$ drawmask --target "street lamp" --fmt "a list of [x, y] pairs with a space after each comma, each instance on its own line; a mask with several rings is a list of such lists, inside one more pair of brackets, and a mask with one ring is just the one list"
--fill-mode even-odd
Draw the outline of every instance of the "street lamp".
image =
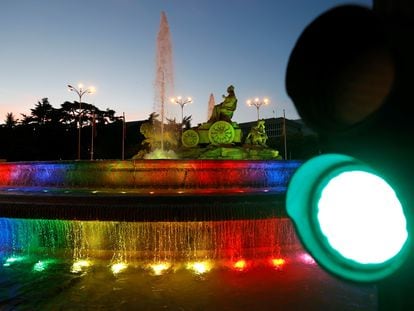
[[193, 102], [192, 98], [191, 97], [187, 97], [187, 99], [184, 99], [180, 96], [179, 96], [175, 98], [171, 98], [171, 101], [172, 103], [180, 105], [181, 109], [181, 135], [183, 131], [183, 121], [184, 119], [183, 114], [183, 110], [185, 105]]
[[247, 100], [247, 104], [248, 106], [252, 106], [256, 107], [257, 111], [257, 118], [259, 121], [259, 110], [262, 105], [268, 105], [270, 101], [269, 100], [268, 98], [258, 99], [260, 98], [256, 98], [253, 100], [249, 99]]
[[71, 91], [75, 92], [79, 97], [79, 115], [78, 140], [77, 159], [80, 160], [81, 156], [81, 116], [82, 116], [81, 112], [81, 108], [82, 96], [86, 94], [91, 94], [95, 92], [95, 88], [93, 87], [84, 88], [82, 84], [78, 84], [77, 88], [71, 85], [68, 85], [68, 90]]

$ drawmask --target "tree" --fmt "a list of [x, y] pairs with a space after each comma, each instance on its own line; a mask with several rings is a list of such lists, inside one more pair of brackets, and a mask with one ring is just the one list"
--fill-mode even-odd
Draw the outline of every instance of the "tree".
[[122, 124], [115, 115], [115, 111], [111, 109], [102, 110], [95, 106], [87, 103], [71, 102], [64, 102], [60, 108], [55, 108], [49, 103], [48, 98], [43, 98], [34, 105], [29, 114], [21, 114], [20, 121], [11, 113], [7, 113], [4, 125], [0, 129], [0, 145], [5, 147], [0, 149], [0, 158], [6, 158], [11, 161], [32, 160], [42, 160], [73, 159], [76, 153], [77, 147], [78, 121], [81, 120], [82, 131], [81, 150], [84, 155], [90, 151], [92, 131], [97, 129], [98, 133], [94, 142], [96, 156], [102, 158], [114, 158], [119, 156], [121, 148], [120, 143]]
[[49, 103], [48, 98], [42, 98], [42, 100], [37, 103], [35, 107], [31, 109], [32, 122], [36, 123], [39, 125], [43, 125], [48, 122], [52, 121], [53, 117], [56, 115], [55, 111], [56, 109], [52, 107], [53, 106]]
[[[61, 122], [67, 125], [71, 124], [76, 125], [80, 119], [81, 126], [87, 125], [91, 125], [95, 117], [95, 123], [102, 124], [108, 124], [113, 122], [117, 120], [114, 110], [108, 108], [105, 110], [101, 110], [97, 107], [91, 104], [85, 103], [74, 102], [70, 102], [66, 101], [61, 106]], [[81, 109], [78, 108], [81, 107]]]
[[10, 112], [6, 114], [5, 125], [5, 127], [10, 128], [14, 128], [16, 125], [18, 121], [18, 118], [17, 120], [12, 112]]

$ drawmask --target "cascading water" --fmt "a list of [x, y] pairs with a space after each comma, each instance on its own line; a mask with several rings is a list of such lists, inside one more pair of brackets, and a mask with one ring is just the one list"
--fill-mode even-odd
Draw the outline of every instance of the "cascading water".
[[[203, 256], [210, 259], [222, 259], [250, 255], [259, 249], [269, 256], [284, 244], [297, 245], [291, 224], [286, 218], [274, 218], [283, 213], [280, 199], [286, 189], [287, 182], [300, 163], [275, 161], [173, 161], [160, 160], [156, 161], [125, 161], [4, 163], [0, 163], [0, 216], [8, 216], [0, 222], [0, 250], [8, 253], [29, 252], [47, 250], [48, 254], [63, 252], [73, 252], [70, 256], [77, 260], [107, 253], [118, 261], [127, 259], [181, 260]], [[108, 222], [85, 221], [80, 220], [113, 220]]]
[[34, 256], [48, 258], [69, 257], [76, 261], [84, 259], [98, 258], [109, 259], [113, 262], [129, 262], [140, 261], [148, 263], [163, 261], [173, 262], [192, 261], [203, 259], [224, 261], [242, 258], [261, 259], [288, 253], [299, 246], [292, 225], [288, 219], [284, 218], [263, 219], [259, 220], [184, 222], [152, 222], [78, 221], [21, 219], [0, 218], [0, 251], [6, 258], [16, 254], [23, 256]]

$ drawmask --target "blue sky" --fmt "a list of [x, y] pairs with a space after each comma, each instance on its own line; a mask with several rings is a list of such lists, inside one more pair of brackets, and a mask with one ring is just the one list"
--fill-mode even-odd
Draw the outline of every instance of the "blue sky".
[[[321, 13], [332, 7], [351, 2], [335, 0], [103, 0], [0, 0], [0, 124], [4, 120], [7, 112], [12, 112], [20, 119], [20, 113], [30, 114], [30, 110], [42, 97], [48, 97], [51, 104], [57, 108], [65, 101], [77, 100], [75, 94], [67, 91], [66, 85], [82, 83], [86, 86], [93, 85], [97, 90], [96, 94], [85, 96], [83, 101], [94, 104], [102, 109], [111, 108], [121, 115], [124, 111], [128, 120], [146, 119], [154, 109], [154, 91], [156, 38], [159, 28], [161, 10], [166, 12], [172, 37], [175, 78], [175, 95], [192, 96], [195, 103], [185, 106], [184, 115], [193, 115], [193, 125], [206, 121], [209, 95], [214, 94], [217, 104], [228, 85], [234, 84], [239, 103], [232, 120], [239, 122], [254, 120], [256, 116], [255, 108], [246, 106], [246, 100], [257, 96], [270, 98], [271, 104], [260, 109], [261, 117], [281, 116], [284, 108], [288, 118], [298, 118], [297, 114], [284, 89], [284, 77], [289, 54], [304, 27]], [[168, 117], [180, 119], [180, 108], [169, 103], [167, 109]], [[372, 0], [358, 0], [350, 3], [371, 6]]]

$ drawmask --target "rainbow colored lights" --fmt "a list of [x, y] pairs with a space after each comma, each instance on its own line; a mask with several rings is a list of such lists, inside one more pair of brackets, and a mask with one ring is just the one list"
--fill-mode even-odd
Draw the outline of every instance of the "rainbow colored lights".
[[[196, 275], [203, 275], [207, 274], [213, 270], [229, 270], [237, 273], [257, 269], [264, 269], [279, 270], [287, 268], [295, 269], [295, 264], [299, 263], [312, 265], [316, 263], [307, 253], [300, 253], [299, 255], [284, 257], [278, 257], [267, 259], [256, 258], [256, 259], [251, 258], [247, 259], [242, 258], [237, 260], [205, 260], [182, 262], [168, 262], [168, 261], [148, 263], [140, 262], [133, 262], [129, 263], [125, 261], [110, 262], [107, 266], [112, 274], [116, 275], [124, 273], [130, 269], [142, 269], [154, 276], [159, 276], [170, 273], [174, 273], [183, 270], [188, 271]], [[21, 265], [27, 268], [27, 264], [31, 264], [33, 274], [44, 272], [50, 269], [55, 265], [64, 263], [66, 261], [53, 258], [38, 259], [37, 260], [28, 256], [13, 256], [4, 260], [3, 267], [7, 269], [13, 265]], [[90, 268], [96, 265], [105, 265], [103, 260], [83, 259], [79, 259], [73, 261], [69, 269], [71, 273], [77, 274], [81, 273], [86, 274]]]
[[[48, 270], [56, 265], [67, 265], [69, 257], [73, 259], [67, 268], [71, 273], [85, 274], [95, 265], [106, 266], [113, 275], [120, 275], [134, 269], [142, 269], [155, 277], [183, 270], [199, 275], [205, 275], [214, 270], [229, 270], [237, 273], [260, 269], [279, 270], [294, 266], [295, 262], [314, 264], [313, 260], [309, 255], [300, 253], [302, 249], [296, 237], [292, 223], [286, 218], [191, 222], [125, 222], [44, 220], [0, 218], [0, 262], [5, 270], [12, 266], [32, 266], [32, 272], [40, 273]], [[104, 258], [112, 258], [106, 264]], [[32, 256], [26, 256], [29, 251]]]
[[62, 190], [76, 193], [76, 189], [91, 189], [90, 194], [97, 194], [101, 192], [138, 193], [161, 193], [167, 190], [181, 194], [197, 192], [206, 193], [217, 193], [221, 191], [228, 193], [240, 193], [260, 190], [266, 192], [284, 192], [291, 176], [301, 163], [297, 161], [258, 161], [236, 160], [147, 160], [143, 161], [76, 161], [42, 162], [0, 163], [0, 189], [18, 191], [44, 191], [49, 191], [49, 188]]

